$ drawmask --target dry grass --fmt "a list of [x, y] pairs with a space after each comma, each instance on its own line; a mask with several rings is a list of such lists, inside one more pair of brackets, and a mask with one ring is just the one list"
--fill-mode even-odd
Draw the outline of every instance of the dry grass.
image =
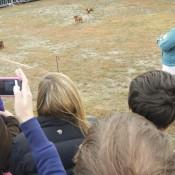
[[[5, 49], [0, 52], [0, 60], [1, 68], [0, 73], [3, 75], [12, 75], [18, 64], [11, 63], [8, 61], [16, 61], [31, 67], [21, 66], [29, 77], [35, 101], [38, 81], [42, 75], [48, 71], [56, 71], [56, 65], [55, 58], [58, 54], [61, 59], [61, 71], [71, 77], [77, 84], [82, 94], [88, 114], [100, 116], [112, 111], [128, 111], [127, 102], [128, 85], [131, 79], [137, 75], [143, 72], [154, 69], [160, 69], [160, 52], [156, 45], [156, 37], [165, 32], [174, 25], [174, 17], [175, 13], [174, 8], [175, 3], [173, 0], [169, 1], [165, 0], [107, 0], [88, 0], [84, 1], [76, 0], [43, 0], [9, 8], [0, 9], [0, 40], [4, 40], [5, 44]], [[73, 15], [82, 15], [84, 20], [84, 24], [74, 24]], [[85, 13], [85, 9], [89, 7], [94, 7], [94, 12], [88, 17]], [[8, 108], [11, 108], [11, 99], [6, 101]]]

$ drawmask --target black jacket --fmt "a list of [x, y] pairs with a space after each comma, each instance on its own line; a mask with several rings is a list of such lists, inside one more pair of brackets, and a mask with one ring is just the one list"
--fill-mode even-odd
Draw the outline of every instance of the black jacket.
[[[49, 140], [53, 142], [55, 145], [59, 153], [64, 166], [68, 175], [73, 175], [72, 170], [74, 166], [73, 162], [72, 160], [79, 146], [82, 142], [84, 138], [84, 137], [80, 129], [68, 122], [64, 120], [60, 119], [60, 117], [55, 118], [53, 117], [38, 117], [38, 120], [42, 128]], [[23, 134], [24, 133], [22, 133], [15, 138], [13, 143], [12, 152], [10, 160], [9, 167], [10, 173], [11, 171], [13, 175], [36, 175], [37, 171], [27, 142]]]

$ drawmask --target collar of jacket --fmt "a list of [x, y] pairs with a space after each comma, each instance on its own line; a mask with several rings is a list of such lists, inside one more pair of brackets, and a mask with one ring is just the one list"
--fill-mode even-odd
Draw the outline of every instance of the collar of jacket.
[[71, 125], [75, 126], [72, 121], [68, 121], [68, 116], [60, 116], [56, 117], [50, 116], [38, 116], [37, 118], [41, 126], [41, 127], [45, 128], [43, 127], [56, 126]]

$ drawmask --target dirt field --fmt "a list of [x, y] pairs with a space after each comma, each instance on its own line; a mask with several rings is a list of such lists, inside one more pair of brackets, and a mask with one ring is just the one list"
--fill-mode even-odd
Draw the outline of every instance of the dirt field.
[[[38, 82], [41, 76], [48, 71], [57, 71], [55, 57], [60, 55], [60, 68], [62, 72], [70, 76], [77, 84], [83, 97], [86, 108], [88, 114], [100, 116], [112, 111], [128, 111], [127, 102], [128, 85], [131, 79], [137, 75], [146, 71], [154, 69], [160, 69], [160, 52], [156, 44], [156, 38], [170, 28], [174, 26], [175, 4], [174, 0], [83, 0], [43, 0], [8, 8], [0, 9], [0, 40], [4, 40], [5, 48], [0, 53], [1, 75], [13, 75], [14, 70], [18, 67], [22, 67], [28, 76], [31, 84], [35, 102]], [[75, 24], [73, 17], [75, 15], [82, 15], [84, 22], [81, 24]], [[93, 7], [95, 11], [88, 16], [84, 9]], [[12, 99], [8, 99], [5, 104], [12, 109]]]

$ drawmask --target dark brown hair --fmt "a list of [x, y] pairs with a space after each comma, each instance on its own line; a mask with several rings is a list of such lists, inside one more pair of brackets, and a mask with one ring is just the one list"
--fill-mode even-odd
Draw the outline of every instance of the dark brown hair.
[[132, 111], [133, 112], [138, 114], [146, 118], [155, 124], [157, 128], [162, 129], [166, 129], [175, 119], [175, 77], [169, 73], [158, 70], [154, 70], [154, 71], [147, 72], [138, 76], [131, 81], [129, 89], [128, 102], [129, 107]]

